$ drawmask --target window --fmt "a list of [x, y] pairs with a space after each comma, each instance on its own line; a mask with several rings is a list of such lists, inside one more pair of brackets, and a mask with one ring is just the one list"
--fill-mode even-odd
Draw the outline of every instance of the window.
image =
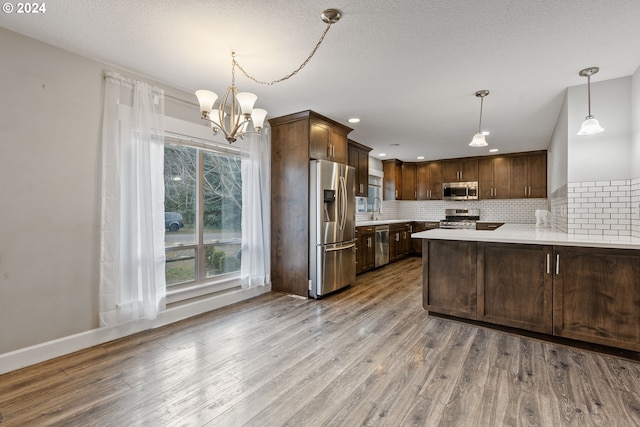
[[164, 170], [165, 192], [165, 240], [166, 262], [165, 272], [168, 294], [189, 290], [189, 297], [193, 296], [193, 287], [205, 287], [239, 277], [241, 252], [242, 184], [240, 154], [229, 151], [211, 151], [168, 142], [165, 146]]

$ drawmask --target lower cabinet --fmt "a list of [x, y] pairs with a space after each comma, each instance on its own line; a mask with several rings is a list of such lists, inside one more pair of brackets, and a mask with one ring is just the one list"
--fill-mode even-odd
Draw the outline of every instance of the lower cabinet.
[[423, 240], [422, 258], [423, 262], [423, 306], [426, 310], [473, 320], [477, 319], [477, 287], [476, 283], [477, 259], [477, 242], [438, 240]]
[[406, 257], [411, 251], [411, 235], [412, 225], [409, 223], [398, 223], [394, 224], [390, 224], [389, 231], [389, 263]]
[[478, 319], [486, 322], [544, 333], [552, 334], [552, 300], [553, 280], [550, 263], [553, 250], [553, 246], [478, 243]]
[[640, 351], [640, 250], [599, 249], [571, 247], [555, 247], [554, 294], [554, 335], [607, 345]]
[[440, 240], [423, 240], [423, 307], [433, 312], [475, 320], [640, 352], [640, 250], [632, 250], [523, 244], [472, 242]]
[[375, 228], [371, 226], [362, 226], [360, 227], [356, 227], [356, 238], [357, 236], [356, 245], [356, 274], [358, 274], [375, 268]]
[[[412, 232], [416, 233], [428, 230], [439, 228], [439, 222], [431, 221], [418, 221], [413, 223], [413, 228]], [[422, 249], [423, 239], [419, 238], [411, 238], [411, 252], [416, 255], [420, 256], [422, 253]]]

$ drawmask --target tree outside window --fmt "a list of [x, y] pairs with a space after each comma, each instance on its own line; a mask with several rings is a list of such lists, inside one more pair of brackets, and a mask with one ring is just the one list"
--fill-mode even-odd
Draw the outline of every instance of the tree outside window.
[[[242, 194], [241, 161], [240, 156], [234, 153], [207, 151], [181, 145], [165, 144], [165, 245], [167, 258], [166, 271], [167, 287], [187, 283], [200, 282], [223, 275], [238, 274], [240, 269]], [[182, 217], [183, 226], [171, 228], [166, 219], [177, 214]]]

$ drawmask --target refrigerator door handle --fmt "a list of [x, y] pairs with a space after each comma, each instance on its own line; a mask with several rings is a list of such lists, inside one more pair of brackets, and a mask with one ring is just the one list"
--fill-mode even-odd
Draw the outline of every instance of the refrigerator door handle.
[[329, 253], [327, 252], [339, 251], [355, 247], [355, 243], [352, 243], [342, 246], [330, 248], [325, 248], [325, 252]]
[[340, 230], [344, 230], [346, 223], [346, 207], [347, 209], [346, 200], [346, 188], [344, 176], [340, 176], [339, 179], [338, 204], [338, 208], [340, 217], [338, 222]]

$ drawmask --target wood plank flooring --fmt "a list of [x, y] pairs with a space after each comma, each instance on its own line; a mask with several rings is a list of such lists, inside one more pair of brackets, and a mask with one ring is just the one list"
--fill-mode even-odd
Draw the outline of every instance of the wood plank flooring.
[[409, 258], [359, 276], [352, 287], [317, 302], [274, 293], [163, 327], [0, 376], [0, 426], [334, 426], [531, 426], [640, 426], [640, 362], [586, 351], [453, 321], [428, 316], [421, 306], [421, 259]]

